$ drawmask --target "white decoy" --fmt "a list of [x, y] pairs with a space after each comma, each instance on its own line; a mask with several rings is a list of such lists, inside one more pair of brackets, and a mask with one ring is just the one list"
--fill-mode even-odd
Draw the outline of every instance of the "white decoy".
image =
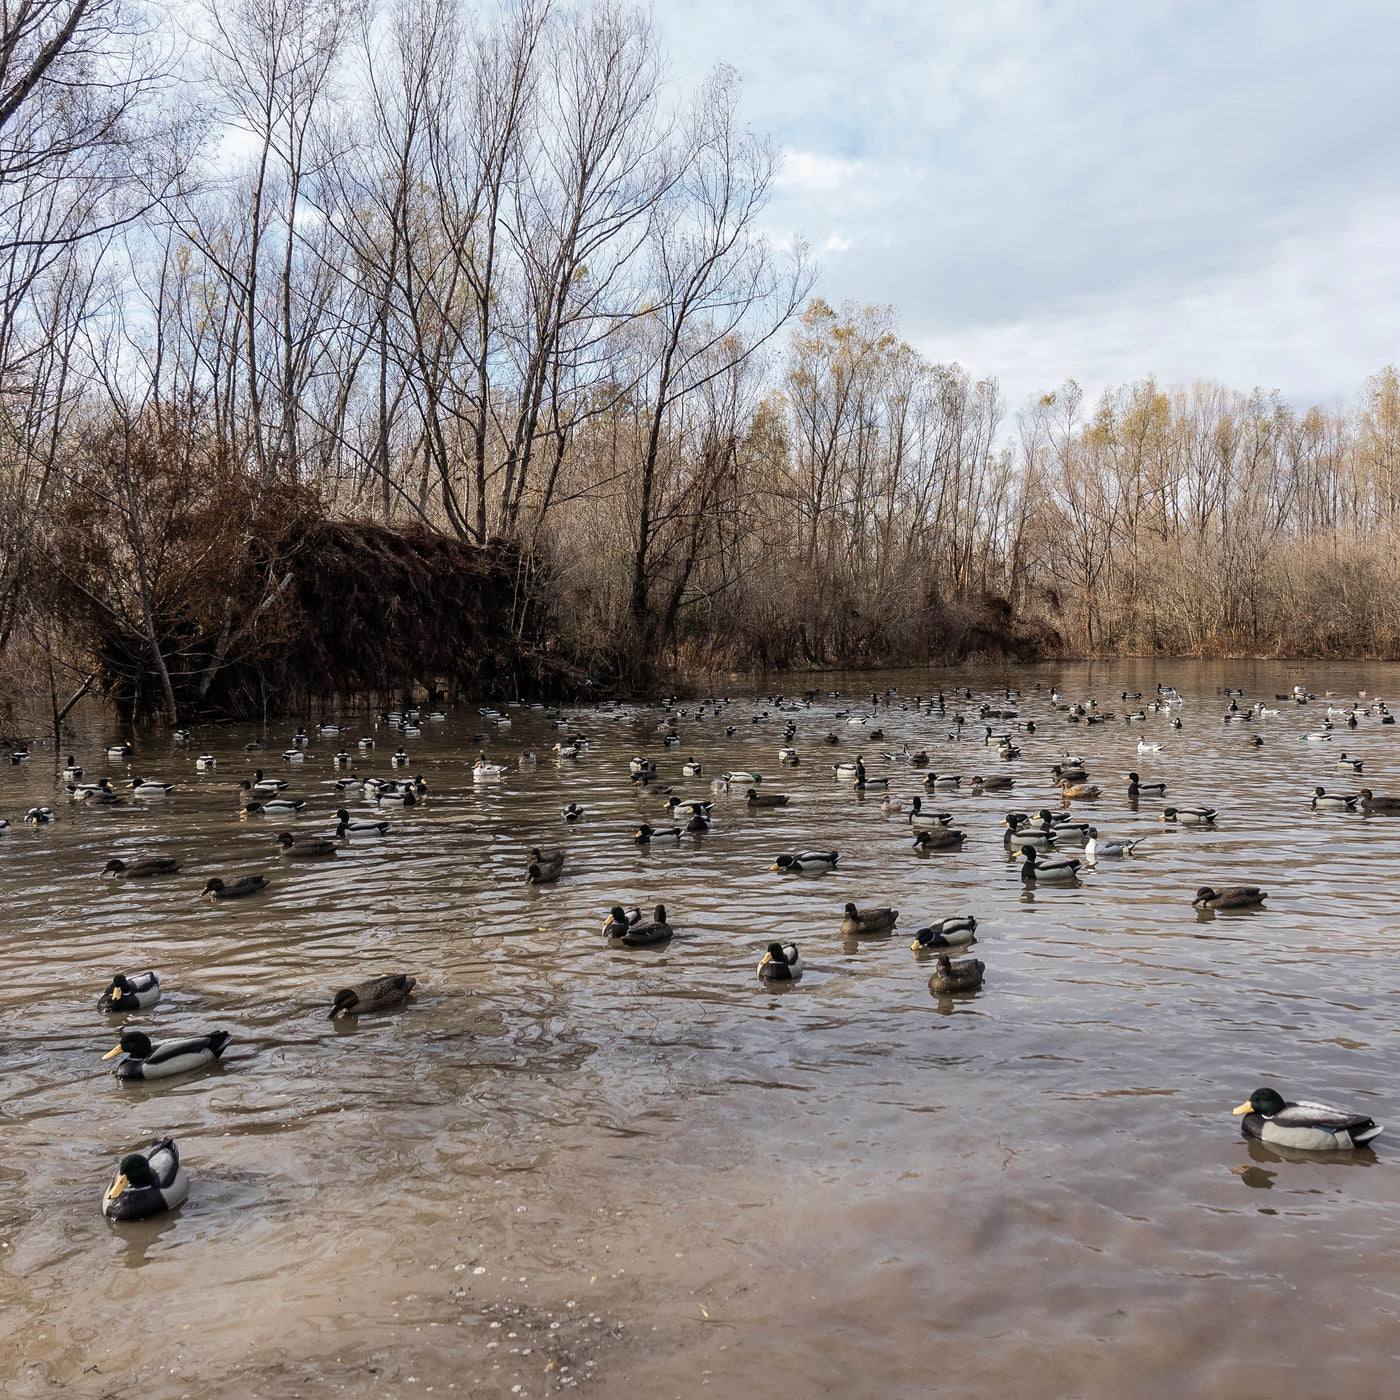
[[1114, 858], [1129, 855], [1144, 838], [1133, 840], [1117, 840], [1099, 841], [1097, 828], [1089, 827], [1084, 847], [1084, 855], [1091, 862], [1101, 858]]
[[211, 754], [205, 754], [196, 759], [196, 767], [198, 771], [212, 771], [216, 769], [217, 765], [217, 760], [215, 756]]

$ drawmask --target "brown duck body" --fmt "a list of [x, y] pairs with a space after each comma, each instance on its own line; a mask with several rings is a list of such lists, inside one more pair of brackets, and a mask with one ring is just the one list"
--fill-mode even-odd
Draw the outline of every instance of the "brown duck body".
[[550, 883], [559, 879], [564, 865], [565, 853], [561, 850], [542, 854], [538, 847], [531, 851], [531, 860], [527, 869], [527, 882], [534, 884]]
[[956, 850], [961, 848], [965, 839], [965, 833], [960, 830], [941, 826], [932, 828], [917, 830], [914, 835], [914, 849], [922, 853], [933, 851]]
[[848, 903], [845, 908], [841, 929], [842, 934], [848, 936], [857, 936], [884, 933], [893, 929], [899, 916], [898, 911], [885, 907], [863, 911], [858, 910], [853, 903]]
[[387, 1009], [405, 1002], [416, 985], [416, 978], [404, 974], [391, 974], [367, 980], [336, 993], [329, 1019], [374, 1012]]
[[1259, 887], [1247, 886], [1222, 887], [1218, 889], [1204, 885], [1198, 889], [1193, 905], [1198, 908], [1213, 909], [1259, 908], [1267, 897], [1267, 893]]
[[978, 990], [982, 984], [986, 965], [979, 959], [970, 958], [953, 961], [945, 954], [939, 954], [936, 963], [936, 969], [930, 979], [930, 990], [939, 995]]
[[1388, 796], [1377, 796], [1368, 788], [1362, 788], [1359, 793], [1363, 810], [1371, 812], [1385, 812], [1400, 813], [1400, 797]]
[[669, 925], [665, 905], [656, 905], [652, 922], [632, 924], [617, 940], [627, 946], [642, 946], [666, 941], [674, 935], [674, 929]]

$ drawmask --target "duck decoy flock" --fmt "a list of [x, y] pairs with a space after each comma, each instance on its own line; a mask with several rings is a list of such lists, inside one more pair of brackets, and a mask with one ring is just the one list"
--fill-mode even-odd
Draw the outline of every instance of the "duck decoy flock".
[[[989, 878], [1020, 883], [1022, 900], [1091, 899], [1106, 861], [1122, 882], [1171, 842], [1205, 842], [1230, 825], [1231, 794], [1192, 779], [1190, 734], [1213, 717], [1190, 711], [1176, 688], [1158, 685], [1155, 697], [1123, 690], [1116, 706], [1036, 686], [1034, 718], [1016, 690], [977, 693], [960, 686], [910, 696], [891, 689], [852, 701], [819, 690], [749, 702], [719, 697], [637, 704], [608, 701], [536, 715], [558, 732], [548, 790], [577, 793], [557, 810], [559, 825], [520, 845], [518, 867], [528, 885], [596, 888], [607, 871], [550, 840], [566, 830], [571, 840], [598, 821], [586, 800], [602, 790], [589, 764], [610, 747], [601, 729], [656, 714], [659, 757], [633, 753], [622, 773], [613, 757], [606, 780], [637, 803], [638, 818], [613, 832], [618, 853], [630, 842], [646, 869], [659, 870], [665, 854], [703, 866], [737, 828], [760, 834], [778, 822], [787, 839], [814, 821], [882, 821], [887, 863], [925, 854], [919, 903], [935, 903], [942, 862], [977, 859]], [[348, 732], [342, 723], [297, 728], [281, 755], [286, 779], [255, 768], [224, 782], [235, 820], [335, 821], [330, 830], [267, 830], [265, 853], [296, 861], [335, 862], [367, 840], [366, 857], [412, 837], [378, 812], [393, 806], [407, 823], [436, 797], [426, 778], [347, 773], [349, 750], [317, 755], [316, 746]], [[1354, 746], [1370, 726], [1393, 722], [1386, 702], [1364, 696], [1344, 702], [1299, 689], [1248, 703], [1239, 690], [1226, 690], [1218, 717], [1256, 732], [1233, 741], [1244, 755], [1274, 744], [1299, 744], [1297, 818], [1365, 818], [1400, 813], [1400, 796], [1328, 788], [1313, 754], [1344, 732]], [[843, 863], [839, 850], [774, 842], [754, 877], [809, 876], [836, 888], [828, 921], [801, 928], [803, 946], [830, 949], [833, 937], [883, 958], [903, 911], [881, 902], [881, 863]], [[227, 1029], [191, 1029], [157, 1042], [138, 1023], [163, 997], [159, 970], [130, 970], [111, 974], [96, 1003], [102, 1015], [130, 1017], [105, 1055], [121, 1081], [151, 1081], [196, 1074], [219, 1064], [236, 1033]], [[997, 986], [996, 926], [974, 912], [922, 912], [909, 951], [933, 962], [928, 989], [955, 1010]], [[1383, 1128], [1366, 1114], [1283, 1096], [1265, 1086], [1234, 1110], [1246, 1138], [1305, 1152], [1352, 1152], [1372, 1144]], [[178, 811], [186, 780], [159, 776], [156, 756], [122, 738], [86, 758], [141, 767], [138, 775], [89, 781], [76, 753], [55, 759], [56, 790], [84, 809], [122, 814]], [[196, 879], [189, 892], [214, 904], [270, 899], [296, 871], [208, 874], [186, 857], [115, 842], [102, 877], [155, 886]], [[143, 1219], [183, 1205], [192, 1190], [175, 1141], [165, 1136], [122, 1156], [102, 1197], [102, 1213], [113, 1222]], [[1179, 893], [1183, 918], [1210, 923], [1218, 913], [1246, 921], [1268, 911], [1270, 894], [1242, 868], [1223, 868], [1199, 854], [1196, 879]], [[667, 902], [652, 901], [650, 916], [619, 901], [604, 910], [601, 946], [618, 951], [686, 945], [686, 909], [674, 923]], [[340, 1021], [405, 1007], [420, 985], [417, 975], [394, 970], [330, 990], [310, 1014]], [[511, 715], [482, 706], [480, 747], [467, 785], [534, 783], [539, 762], [532, 751], [508, 752]], [[798, 941], [762, 930], [756, 982], [772, 996], [786, 983], [801, 998], [835, 974], [820, 956], [805, 965]], [[725, 769], [701, 748], [708, 734], [733, 739], [745, 722], [769, 728], [771, 762], [801, 788], [786, 792], [755, 768]], [[447, 713], [407, 710], [378, 716], [398, 745], [385, 761], [392, 772], [420, 761], [406, 746]], [[196, 733], [202, 752], [178, 758], [206, 786], [250, 760], [218, 751], [214, 729]], [[1087, 740], [1115, 723], [1154, 772], [1118, 771]], [[979, 809], [935, 810], [933, 803], [965, 798], [1020, 802], [994, 826]], [[848, 746], [839, 762], [803, 766], [803, 746]], [[1358, 775], [1369, 760], [1346, 750], [1323, 762], [1336, 774]], [[320, 802], [299, 775], [326, 770], [344, 775], [324, 781]], [[22, 813], [33, 826], [65, 819], [48, 804]], [[989, 937], [987, 959], [949, 955]], [[357, 741], [361, 762], [372, 763], [377, 740], [369, 733]], [[753, 985], [752, 962], [733, 960], [732, 975]], [[13, 763], [38, 768], [25, 746], [11, 751]], [[162, 801], [138, 809], [124, 796]], [[366, 803], [369, 815], [355, 816], [350, 801]], [[697, 792], [706, 771], [720, 774]]]

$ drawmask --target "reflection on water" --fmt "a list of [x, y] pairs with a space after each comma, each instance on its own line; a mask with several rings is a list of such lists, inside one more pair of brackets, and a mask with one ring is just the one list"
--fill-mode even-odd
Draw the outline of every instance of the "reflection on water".
[[[1040, 1396], [1390, 1394], [1400, 1203], [1389, 1132], [1373, 1151], [1322, 1159], [1242, 1140], [1229, 1109], [1261, 1084], [1355, 1106], [1394, 1124], [1397, 818], [1312, 812], [1312, 788], [1400, 792], [1400, 729], [1368, 719], [1330, 744], [1304, 743], [1326, 700], [1250, 723], [1222, 723], [1225, 684], [1266, 701], [1302, 682], [1318, 694], [1400, 693], [1400, 669], [1377, 665], [1126, 663], [812, 678], [840, 694], [795, 715], [800, 766], [779, 767], [779, 711], [738, 697], [724, 714], [679, 718], [680, 746], [665, 747], [653, 709], [570, 711], [570, 732], [589, 736], [584, 755], [473, 782], [471, 763], [550, 751], [561, 735], [535, 710], [479, 742], [480, 716], [467, 706], [404, 744], [431, 791], [382, 841], [351, 839], [330, 862], [281, 858], [275, 833], [329, 834], [339, 804], [364, 817], [373, 803], [335, 794], [333, 753], [370, 723], [349, 715], [348, 740], [314, 742], [302, 765], [279, 760], [292, 730], [198, 729], [188, 747], [142, 732], [130, 763], [102, 757], [116, 729], [98, 729], [69, 745], [94, 776], [176, 781], [171, 797], [106, 808], [68, 802], [50, 754], [0, 773], [0, 813], [16, 824], [0, 850], [5, 1152], [0, 1157], [0, 1319], [11, 1394], [333, 1395], [385, 1385], [527, 1397], [594, 1381], [604, 1394], [789, 1396], [880, 1391]], [[1075, 805], [1108, 838], [1145, 837], [1134, 856], [1084, 867], [1077, 883], [1025, 889], [1002, 841], [1005, 812], [1059, 806], [1046, 774], [1067, 753], [1084, 756], [1103, 797]], [[156, 1039], [225, 1027], [235, 1036], [216, 1071], [155, 1083], [117, 1084], [101, 1060], [121, 1022], [93, 1009], [113, 972], [159, 970], [165, 994], [138, 1022]], [[192, 1195], [171, 1217], [117, 1229], [101, 1220], [98, 1200], [119, 1154], [164, 1133], [179, 1140]], [[907, 698], [960, 684], [1038, 724], [1010, 762], [981, 742], [983, 727], [882, 707], [875, 744], [836, 714], [893, 685]], [[751, 767], [792, 802], [770, 810], [718, 795], [711, 833], [638, 847], [636, 824], [670, 825], [662, 799], [629, 781], [637, 753], [682, 797], [706, 798], [720, 772]], [[938, 791], [968, 841], [962, 851], [915, 854], [906, 813], [923, 772], [880, 757], [909, 743], [940, 773], [1013, 774], [1012, 792]], [[930, 994], [931, 960], [908, 945], [923, 924], [972, 912], [987, 979], [978, 993]], [[1180, 717], [1073, 727], [1049, 709], [1049, 685], [1108, 710], [1162, 680], [1181, 689]], [[420, 979], [407, 1007], [329, 1022], [335, 989], [392, 970]], [[678, 933], [667, 945], [606, 947], [599, 931], [608, 908], [663, 903]], [[237, 783], [259, 764], [309, 801], [298, 817], [240, 817]], [[1127, 771], [1168, 783], [1168, 801], [1218, 807], [1215, 829], [1163, 824], [1160, 799], [1126, 799]], [[907, 809], [893, 814], [834, 781], [831, 764], [861, 754]], [[753, 971], [772, 940], [798, 942], [807, 973], [796, 985], [761, 985]], [[1196, 887], [1239, 883], [1270, 890], [1261, 911], [1195, 911]], [[901, 910], [894, 936], [841, 937], [845, 901]], [[98, 879], [108, 858], [175, 855], [181, 873], [140, 882]], [[837, 871], [791, 877], [768, 869], [777, 853], [837, 848]], [[209, 907], [203, 882], [263, 872], [266, 893]], [[524, 883], [533, 845], [568, 852], [557, 884]], [[388, 738], [352, 770], [390, 777]], [[59, 820], [34, 829], [16, 819], [46, 801]], [[1361, 779], [1336, 768], [1340, 749], [1366, 761]]]

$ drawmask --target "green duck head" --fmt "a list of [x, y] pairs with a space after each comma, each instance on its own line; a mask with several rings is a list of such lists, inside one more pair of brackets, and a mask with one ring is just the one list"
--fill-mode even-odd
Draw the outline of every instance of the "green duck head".
[[1242, 1116], [1252, 1112], [1267, 1117], [1273, 1117], [1286, 1106], [1286, 1101], [1274, 1088], [1264, 1087], [1255, 1091], [1247, 1101], [1232, 1110], [1233, 1116]]
[[156, 1180], [147, 1158], [139, 1153], [132, 1153], [123, 1157], [118, 1165], [118, 1174], [107, 1194], [107, 1200], [114, 1200], [121, 1196], [129, 1187], [144, 1188], [155, 1186]]
[[145, 1059], [151, 1054], [153, 1046], [148, 1036], [140, 1031], [128, 1030], [122, 1036], [118, 1045], [103, 1056], [104, 1060], [113, 1058], [124, 1053], [135, 1059]]

